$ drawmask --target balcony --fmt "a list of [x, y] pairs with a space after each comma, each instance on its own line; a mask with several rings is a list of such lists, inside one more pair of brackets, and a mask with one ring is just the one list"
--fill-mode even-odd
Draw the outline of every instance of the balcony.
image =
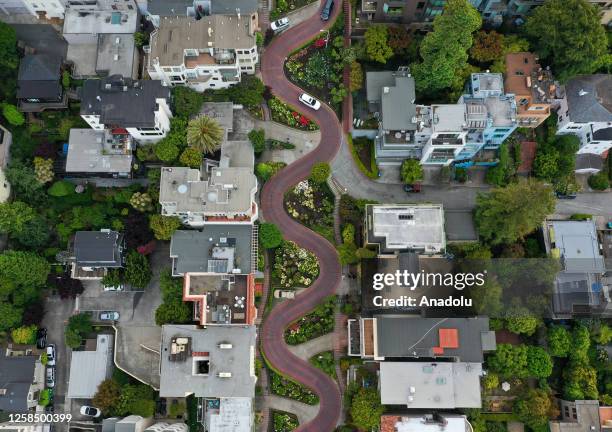
[[362, 0], [362, 12], [376, 12], [377, 8], [377, 3], [376, 1]]

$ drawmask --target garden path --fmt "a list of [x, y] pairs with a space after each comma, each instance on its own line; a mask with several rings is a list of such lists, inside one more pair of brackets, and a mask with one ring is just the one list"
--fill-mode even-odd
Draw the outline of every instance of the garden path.
[[333, 333], [329, 333], [301, 344], [297, 345], [290, 345], [289, 349], [293, 354], [302, 359], [307, 361], [316, 354], [326, 351], [330, 351], [333, 350], [335, 334]]
[[264, 161], [284, 162], [290, 164], [312, 151], [319, 143], [321, 139], [321, 135], [320, 131], [305, 131], [299, 130], [271, 121], [254, 120], [256, 129], [263, 129], [265, 132], [266, 139], [273, 139], [284, 142], [287, 142], [294, 145], [296, 149], [287, 149], [267, 150], [263, 152], [260, 159]]
[[[295, 414], [297, 417], [300, 425], [305, 425], [315, 418], [319, 409], [319, 405], [310, 405], [290, 399], [274, 395], [266, 396], [266, 402], [268, 409], [283, 411]], [[263, 432], [265, 429], [259, 429]]]

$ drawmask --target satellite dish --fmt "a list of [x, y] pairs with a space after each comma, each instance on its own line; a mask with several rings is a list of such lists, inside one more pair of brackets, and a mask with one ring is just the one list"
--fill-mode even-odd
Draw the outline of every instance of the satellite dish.
[[180, 184], [177, 189], [180, 194], [184, 194], [186, 193], [188, 189], [186, 185], [184, 184]]

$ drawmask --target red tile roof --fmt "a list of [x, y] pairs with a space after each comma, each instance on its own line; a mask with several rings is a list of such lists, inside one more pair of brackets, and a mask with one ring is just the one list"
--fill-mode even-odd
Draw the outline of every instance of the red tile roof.
[[440, 340], [439, 346], [442, 348], [446, 348], [457, 349], [459, 346], [458, 333], [458, 329], [454, 328], [449, 329], [441, 328], [439, 331], [439, 342]]

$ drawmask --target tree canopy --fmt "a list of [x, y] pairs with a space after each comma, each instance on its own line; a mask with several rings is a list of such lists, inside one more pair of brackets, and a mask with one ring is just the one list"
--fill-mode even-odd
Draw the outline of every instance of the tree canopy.
[[534, 11], [525, 24], [525, 31], [537, 53], [551, 65], [556, 77], [563, 82], [579, 74], [589, 74], [594, 72], [600, 67], [607, 52], [608, 40], [604, 29], [600, 22], [599, 8], [585, 0], [548, 0]]
[[381, 63], [386, 63], [389, 58], [393, 56], [393, 50], [388, 44], [388, 30], [386, 26], [381, 24], [377, 25], [369, 25], [365, 33], [365, 46], [367, 55], [369, 59]]
[[181, 222], [178, 217], [170, 216], [166, 216], [155, 214], [150, 216], [150, 227], [153, 232], [156, 239], [161, 240], [170, 240], [174, 232], [181, 226]]
[[195, 118], [190, 121], [187, 127], [187, 141], [188, 145], [203, 153], [212, 153], [220, 147], [223, 139], [223, 130], [216, 120], [207, 116], [202, 115]]
[[281, 245], [283, 238], [282, 233], [276, 225], [272, 223], [261, 223], [259, 226], [259, 240], [262, 246], [266, 249], [272, 249], [277, 247]]
[[547, 335], [548, 347], [552, 356], [559, 357], [567, 357], [570, 351], [572, 343], [569, 331], [565, 327], [558, 325], [554, 325], [549, 328]]
[[317, 184], [322, 184], [326, 182], [331, 173], [331, 169], [329, 164], [325, 162], [318, 162], [313, 165], [309, 179], [310, 180]]
[[372, 388], [360, 388], [353, 398], [351, 405], [350, 412], [353, 424], [363, 430], [371, 430], [377, 427], [380, 423], [380, 418], [386, 408], [380, 403], [380, 395], [376, 389]]
[[549, 418], [554, 410], [550, 397], [544, 390], [538, 389], [530, 389], [516, 400], [513, 407], [513, 411], [521, 421], [531, 428], [535, 430], [547, 424]]
[[404, 184], [413, 184], [418, 181], [423, 179], [423, 168], [418, 159], [405, 159], [401, 165], [400, 173], [401, 179]]
[[431, 92], [450, 87], [459, 71], [467, 67], [468, 55], [468, 50], [472, 45], [473, 40], [472, 33], [481, 27], [482, 21], [480, 14], [467, 0], [448, 0], [443, 13], [434, 19], [433, 30], [426, 35], [420, 46], [420, 54], [422, 61], [412, 66], [412, 70], [416, 81], [417, 91], [427, 91]]
[[477, 197], [477, 203], [475, 213], [475, 220], [478, 231], [481, 237], [492, 244], [511, 243], [521, 239], [538, 228], [548, 214], [552, 213], [555, 207], [555, 199], [550, 186], [538, 181], [531, 179], [511, 184], [505, 187], [492, 189], [488, 194], [482, 194]]

